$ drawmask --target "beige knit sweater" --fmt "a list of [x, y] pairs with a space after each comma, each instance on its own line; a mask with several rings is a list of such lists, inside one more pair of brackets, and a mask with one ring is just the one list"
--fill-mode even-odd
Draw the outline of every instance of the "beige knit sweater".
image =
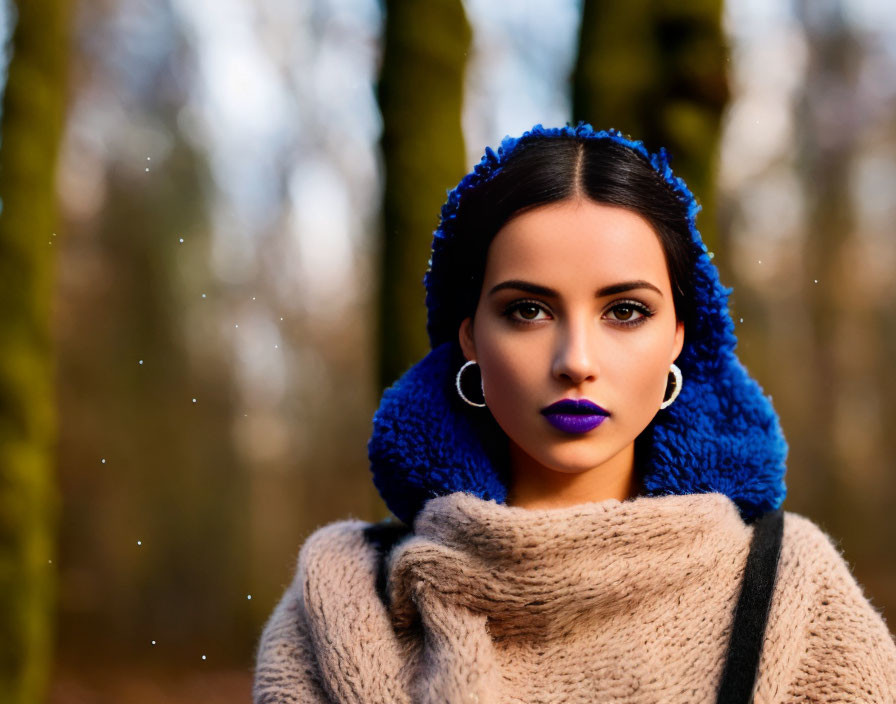
[[[394, 547], [388, 559], [390, 608], [384, 607], [375, 590], [376, 553], [364, 542], [362, 521], [335, 522], [316, 531], [301, 549], [294, 579], [266, 624], [258, 647], [253, 694], [255, 704], [342, 702], [400, 704], [639, 702], [687, 703], [714, 702], [752, 531], [729, 498], [719, 493], [610, 500], [558, 509], [532, 510], [489, 502], [462, 492], [428, 501], [415, 521], [415, 533]], [[869, 603], [831, 539], [807, 518], [786, 511], [778, 579], [772, 600], [754, 703], [896, 702], [896, 647], [881, 614]]]

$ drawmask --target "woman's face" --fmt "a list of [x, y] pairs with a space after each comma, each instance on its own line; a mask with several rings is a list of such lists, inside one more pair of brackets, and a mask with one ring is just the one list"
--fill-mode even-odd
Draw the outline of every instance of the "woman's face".
[[[580, 473], [614, 462], [631, 462], [635, 440], [657, 413], [664, 397], [670, 367], [682, 349], [685, 328], [676, 319], [665, 256], [657, 234], [646, 220], [629, 210], [577, 198], [539, 207], [513, 217], [496, 235], [488, 250], [483, 286], [473, 322], [467, 317], [460, 326], [459, 340], [466, 358], [479, 362], [487, 406], [510, 440], [514, 469], [521, 463], [564, 473]], [[569, 415], [545, 415], [540, 411], [562, 399], [589, 400], [607, 412], [585, 422]]]

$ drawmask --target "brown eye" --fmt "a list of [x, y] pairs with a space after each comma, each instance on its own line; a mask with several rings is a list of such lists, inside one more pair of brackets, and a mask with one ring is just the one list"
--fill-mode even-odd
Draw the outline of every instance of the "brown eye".
[[634, 309], [628, 306], [622, 305], [614, 308], [613, 311], [617, 319], [622, 320], [629, 320], [632, 316]]
[[643, 304], [632, 301], [620, 301], [611, 307], [608, 312], [609, 318], [621, 326], [636, 326], [644, 323], [650, 317], [654, 314], [653, 310]]
[[[540, 309], [538, 307], [531, 304], [521, 304], [517, 309], [520, 313], [521, 317], [527, 320], [532, 320], [537, 316]], [[531, 315], [526, 314], [531, 312]]]
[[[502, 315], [508, 318], [511, 322], [522, 325], [538, 322], [549, 319], [548, 311], [540, 304], [533, 301], [516, 301], [507, 306]], [[538, 317], [544, 312], [545, 317]]]

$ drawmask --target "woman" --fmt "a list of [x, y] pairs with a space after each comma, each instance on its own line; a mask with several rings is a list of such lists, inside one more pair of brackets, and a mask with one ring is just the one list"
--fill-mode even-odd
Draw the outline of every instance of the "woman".
[[808, 519], [782, 510], [786, 447], [772, 404], [734, 356], [735, 339], [724, 287], [694, 224], [699, 205], [665, 159], [619, 133], [581, 125], [555, 129], [537, 127], [486, 155], [449, 195], [435, 236], [425, 282], [431, 352], [382, 395], [369, 446], [374, 482], [390, 509], [404, 524], [333, 523], [316, 531], [301, 549], [295, 577], [269, 620], [257, 649], [254, 702], [735, 702], [896, 702], [896, 647], [881, 614], [869, 603], [831, 539]]

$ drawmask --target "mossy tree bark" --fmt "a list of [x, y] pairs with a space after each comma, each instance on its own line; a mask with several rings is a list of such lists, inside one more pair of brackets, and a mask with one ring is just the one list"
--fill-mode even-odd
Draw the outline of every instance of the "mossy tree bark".
[[715, 196], [713, 185], [722, 111], [729, 96], [726, 70], [727, 54], [721, 26], [722, 0], [705, 0], [683, 3], [672, 0], [632, 0], [623, 3], [604, 0], [584, 0], [578, 55], [573, 76], [573, 120], [586, 120], [597, 128], [614, 127], [643, 142], [653, 152], [662, 146], [667, 149], [675, 173], [684, 178], [703, 207], [698, 223], [707, 245], [712, 251], [717, 244]]
[[32, 0], [17, 3], [11, 62], [3, 102], [0, 153], [0, 289], [2, 293], [0, 351], [0, 691], [4, 702], [33, 704], [45, 698], [54, 642], [53, 629], [56, 587], [54, 537], [60, 502], [54, 474], [54, 452], [57, 427], [54, 384], [54, 361], [50, 329], [56, 213], [55, 202], [55, 169], [64, 111], [68, 3], [58, 0]]
[[454, 186], [466, 170], [461, 118], [465, 62], [472, 34], [460, 0], [433, 0], [424, 4], [407, 0], [387, 0], [383, 54], [377, 94], [383, 119], [382, 150], [385, 167], [379, 325], [379, 388], [388, 386], [427, 351], [425, 299], [422, 281], [430, 254], [431, 236], [448, 189]]

